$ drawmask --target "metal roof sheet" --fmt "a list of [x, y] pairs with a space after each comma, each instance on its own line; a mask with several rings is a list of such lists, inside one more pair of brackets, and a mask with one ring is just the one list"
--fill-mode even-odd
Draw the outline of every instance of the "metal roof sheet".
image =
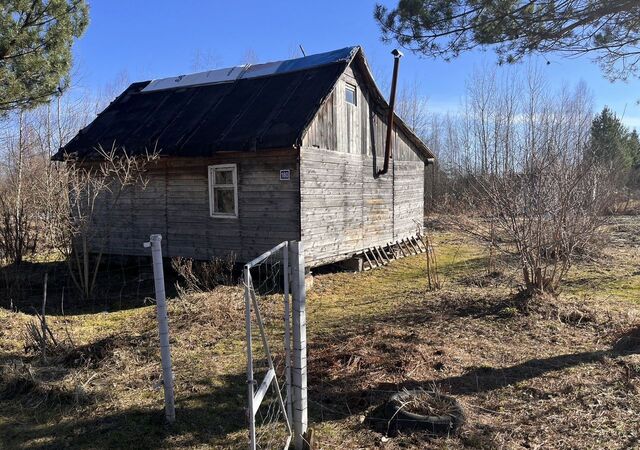
[[207, 71], [154, 80], [142, 89], [143, 92], [220, 83], [231, 82], [241, 79], [245, 79], [304, 70], [332, 63], [350, 61], [359, 47], [347, 47], [342, 49], [314, 55], [288, 60], [257, 64], [251, 64]]

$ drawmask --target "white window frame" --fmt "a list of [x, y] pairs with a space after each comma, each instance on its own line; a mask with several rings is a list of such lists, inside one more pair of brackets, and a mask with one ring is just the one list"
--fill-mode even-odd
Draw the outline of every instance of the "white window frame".
[[[357, 86], [349, 83], [345, 83], [345, 96], [344, 98], [346, 103], [357, 107], [358, 105], [358, 93]], [[347, 99], [347, 91], [353, 91], [353, 96], [354, 102], [349, 102]]]
[[[221, 164], [219, 165], [212, 165], [208, 166], [209, 203], [210, 211], [210, 217], [215, 218], [238, 218], [238, 187], [237, 168], [237, 164]], [[226, 188], [233, 187], [234, 189], [234, 213], [225, 213], [215, 212], [214, 207], [215, 198], [214, 191], [217, 186]], [[215, 172], [218, 171], [228, 170], [232, 168], [233, 185], [229, 184], [225, 184], [215, 185]]]

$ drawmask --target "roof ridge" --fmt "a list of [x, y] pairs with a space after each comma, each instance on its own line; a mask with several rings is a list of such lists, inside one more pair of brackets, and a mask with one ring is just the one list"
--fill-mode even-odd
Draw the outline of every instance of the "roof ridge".
[[356, 45], [340, 49], [292, 59], [253, 64], [247, 64], [240, 66], [234, 66], [151, 80], [140, 92], [151, 92], [161, 90], [200, 86], [224, 83], [231, 83], [243, 79], [263, 77], [309, 69], [329, 64], [351, 60], [360, 47]]

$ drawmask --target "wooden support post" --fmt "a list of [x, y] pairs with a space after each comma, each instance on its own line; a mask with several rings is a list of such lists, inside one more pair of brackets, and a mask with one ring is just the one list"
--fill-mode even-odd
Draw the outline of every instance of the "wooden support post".
[[400, 251], [403, 257], [407, 257], [406, 256], [404, 249], [402, 247], [400, 242], [398, 241], [396, 241], [396, 244]]
[[390, 260], [395, 260], [396, 258], [395, 252], [393, 250], [392, 244], [388, 244], [385, 248], [384, 246], [384, 250], [387, 256]]
[[406, 249], [407, 251], [407, 256], [410, 256], [411, 254], [411, 250], [407, 245], [404, 238], [400, 241], [400, 243], [401, 247]]
[[421, 240], [420, 240], [419, 236], [415, 236], [414, 239], [414, 241], [417, 247], [420, 251], [420, 253], [422, 253], [426, 250], [425, 249], [424, 247], [419, 244], [421, 244]]
[[408, 238], [407, 240], [409, 244], [417, 256], [417, 254], [419, 254], [418, 250], [415, 247], [415, 246], [412, 241], [411, 238]]
[[423, 245], [425, 249], [425, 252], [429, 253], [429, 247], [425, 241], [423, 236], [421, 235], [419, 235], [418, 238]]
[[304, 436], [307, 431], [308, 423], [307, 398], [307, 362], [306, 339], [306, 297], [304, 252], [303, 243], [298, 241], [289, 241], [289, 259], [292, 270], [292, 309], [293, 315], [292, 319], [293, 331], [292, 386], [294, 446], [295, 450], [302, 450], [305, 444]]
[[380, 248], [378, 247], [374, 247], [377, 253], [380, 258], [382, 265], [386, 265], [386, 262], [380, 251]]
[[[371, 261], [371, 260], [367, 254], [367, 250], [366, 249], [363, 253], [369, 265], [369, 269], [373, 269], [374, 267]], [[366, 268], [365, 270], [367, 270]]]
[[378, 261], [378, 257], [376, 256], [374, 251], [370, 248], [369, 248], [365, 251], [370, 253], [375, 263], [375, 268], [379, 267], [380, 265]]

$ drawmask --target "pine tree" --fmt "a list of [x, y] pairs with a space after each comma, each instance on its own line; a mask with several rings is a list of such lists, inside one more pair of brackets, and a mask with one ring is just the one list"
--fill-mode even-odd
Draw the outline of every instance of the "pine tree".
[[578, 55], [589, 54], [599, 63], [607, 76], [612, 79], [624, 79], [630, 76], [640, 76], [640, 54], [637, 47], [640, 42], [640, 28], [638, 24], [640, 4], [637, 0], [398, 0], [396, 7], [390, 7], [388, 2], [376, 5], [374, 16], [380, 26], [383, 40], [395, 40], [403, 47], [424, 55], [448, 60], [477, 47], [495, 49], [501, 62], [512, 63], [531, 53], [560, 52], [567, 55]]
[[28, 109], [47, 102], [53, 95], [66, 87], [72, 62], [72, 45], [75, 39], [81, 36], [88, 24], [88, 7], [85, 0], [3, 0], [0, 4], [0, 116], [15, 109]]
[[629, 149], [630, 157], [631, 157], [634, 168], [640, 168], [640, 136], [635, 128], [629, 135], [627, 144]]
[[637, 149], [638, 136], [628, 130], [612, 110], [605, 106], [605, 107], [593, 120], [591, 128], [591, 144], [589, 157], [593, 158], [598, 164], [604, 164], [611, 165], [619, 170], [627, 171], [633, 167], [638, 156]]

